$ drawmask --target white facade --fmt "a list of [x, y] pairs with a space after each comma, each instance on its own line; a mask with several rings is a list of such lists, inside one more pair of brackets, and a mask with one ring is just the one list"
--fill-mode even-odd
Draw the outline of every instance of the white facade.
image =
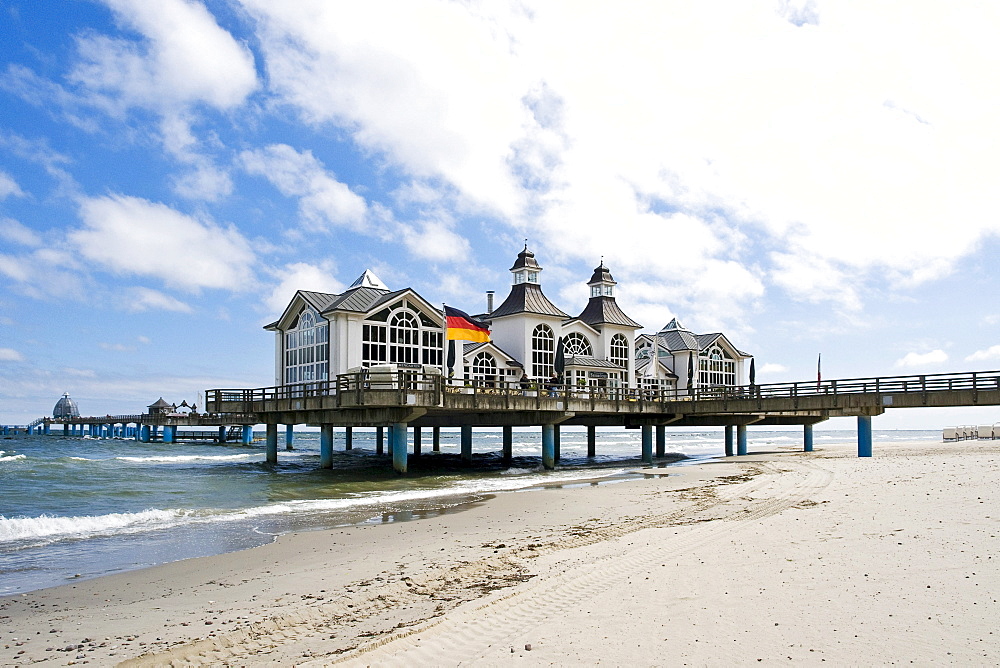
[[[618, 308], [615, 296], [616, 284], [602, 261], [588, 283], [592, 295], [580, 315], [572, 317], [550, 302], [542, 291], [540, 279], [542, 269], [526, 246], [511, 268], [512, 284], [506, 299], [490, 313], [478, 316], [491, 326], [491, 343], [456, 343], [457, 357], [452, 376], [457, 380], [474, 379], [485, 383], [518, 381], [524, 373], [533, 381], [547, 381], [554, 373], [560, 340], [563, 346], [565, 364], [563, 381], [573, 385], [678, 389], [687, 388], [688, 360], [694, 363], [691, 386], [742, 385], [748, 356], [738, 350], [721, 334], [695, 335], [674, 321], [655, 335], [635, 335], [641, 326]], [[327, 381], [356, 368], [384, 364], [437, 367], [447, 374], [444, 312], [410, 288], [391, 292], [370, 270], [365, 272], [342, 294], [298, 291], [277, 321], [265, 327], [275, 333], [275, 385], [304, 385]]]

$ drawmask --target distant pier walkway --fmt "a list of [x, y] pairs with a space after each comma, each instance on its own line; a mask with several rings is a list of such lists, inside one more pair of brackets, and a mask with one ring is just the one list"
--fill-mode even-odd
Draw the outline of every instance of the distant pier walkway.
[[413, 428], [414, 453], [419, 454], [421, 427], [432, 427], [435, 446], [440, 427], [461, 427], [461, 457], [472, 460], [472, 428], [487, 426], [504, 428], [503, 457], [510, 459], [513, 426], [538, 426], [542, 430], [542, 465], [551, 469], [558, 458], [558, 427], [572, 425], [588, 427], [588, 454], [593, 455], [596, 426], [618, 426], [642, 430], [642, 460], [652, 462], [654, 428], [657, 455], [663, 455], [665, 426], [725, 426], [727, 455], [746, 454], [746, 426], [803, 425], [804, 450], [813, 450], [813, 425], [832, 417], [856, 416], [858, 423], [858, 455], [872, 456], [871, 418], [893, 408], [979, 406], [1000, 405], [1000, 371], [844, 379], [727, 387], [708, 387], [687, 391], [649, 391], [630, 388], [601, 388], [543, 384], [526, 388], [517, 383], [468, 381], [451, 384], [439, 374], [404, 369], [399, 371], [343, 374], [331, 380], [309, 384], [248, 389], [207, 389], [205, 407], [215, 415], [254, 417], [253, 424], [266, 424], [267, 461], [277, 461], [277, 426], [284, 423], [288, 435], [297, 423], [321, 427], [321, 466], [332, 466], [332, 427], [347, 427], [348, 448], [352, 427], [389, 428], [394, 468], [405, 473], [407, 466], [407, 430]]

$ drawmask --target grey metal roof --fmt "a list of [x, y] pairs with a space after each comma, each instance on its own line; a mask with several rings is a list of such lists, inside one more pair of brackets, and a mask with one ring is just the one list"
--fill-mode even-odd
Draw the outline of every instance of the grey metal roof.
[[640, 329], [642, 325], [633, 320], [624, 313], [618, 305], [614, 297], [605, 296], [592, 297], [578, 319], [591, 325], [611, 324]]
[[589, 285], [597, 283], [605, 283], [616, 284], [608, 268], [605, 267], [602, 260], [601, 264], [596, 268], [588, 284]]
[[479, 349], [490, 345], [505, 357], [509, 366], [513, 366], [523, 368], [523, 364], [521, 362], [491, 341], [489, 342], [469, 342], [464, 344], [463, 351], [463, 356], [467, 356], [475, 352]]
[[657, 338], [660, 344], [670, 351], [684, 350], [697, 351], [701, 349], [699, 345], [697, 337], [688, 330], [677, 329], [665, 330], [658, 333]]
[[161, 408], [172, 407], [172, 405], [168, 403], [161, 397], [157, 401], [147, 407], [150, 408]]
[[78, 417], [80, 416], [78, 407], [75, 401], [69, 397], [68, 393], [65, 393], [57, 402], [53, 410], [53, 418], [67, 418]]
[[565, 318], [571, 317], [559, 309], [543, 294], [540, 286], [532, 283], [521, 283], [512, 286], [511, 290], [504, 302], [486, 317], [489, 320], [522, 313], [528, 313], [553, 316]]
[[579, 366], [595, 368], [609, 368], [617, 370], [621, 370], [625, 368], [611, 361], [589, 356], [579, 356], [573, 355], [566, 357], [566, 367]]
[[644, 375], [645, 372], [650, 365], [655, 362], [665, 373], [666, 377], [675, 379], [679, 378], [673, 371], [658, 359], [654, 360], [653, 358], [646, 358], [637, 362], [635, 371], [637, 376]]
[[328, 293], [310, 291], [298, 290], [299, 294], [312, 306], [321, 313], [328, 308], [340, 297], [340, 295]]
[[367, 269], [349, 286], [348, 290], [359, 287], [369, 287], [388, 291], [390, 289], [369, 269]]
[[336, 296], [335, 300], [326, 307], [322, 312], [341, 311], [366, 312], [402, 293], [406, 289], [387, 294], [385, 290], [368, 287], [358, 287]]
[[526, 243], [524, 249], [518, 254], [517, 259], [509, 271], [514, 271], [525, 268], [541, 270], [541, 268], [537, 262], [533, 253], [528, 248]]

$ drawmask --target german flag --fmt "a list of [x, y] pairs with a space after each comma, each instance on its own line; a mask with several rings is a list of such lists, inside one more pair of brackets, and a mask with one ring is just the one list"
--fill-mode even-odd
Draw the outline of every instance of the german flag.
[[463, 311], [446, 306], [445, 310], [447, 333], [447, 340], [460, 340], [476, 342], [490, 342], [489, 329], [487, 325], [473, 318]]

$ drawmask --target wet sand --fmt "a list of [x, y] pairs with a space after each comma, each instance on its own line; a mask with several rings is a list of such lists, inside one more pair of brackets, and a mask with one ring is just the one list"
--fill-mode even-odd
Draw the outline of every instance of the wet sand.
[[646, 665], [797, 664], [1000, 664], [1000, 490], [1000, 442], [875, 444], [875, 457], [858, 460], [853, 445], [829, 446], [810, 454], [784, 449], [687, 467], [635, 481], [505, 493], [464, 511], [410, 522], [287, 535], [273, 544], [237, 553], [190, 560], [0, 599], [0, 665], [255, 665], [494, 665], [502, 663]]

